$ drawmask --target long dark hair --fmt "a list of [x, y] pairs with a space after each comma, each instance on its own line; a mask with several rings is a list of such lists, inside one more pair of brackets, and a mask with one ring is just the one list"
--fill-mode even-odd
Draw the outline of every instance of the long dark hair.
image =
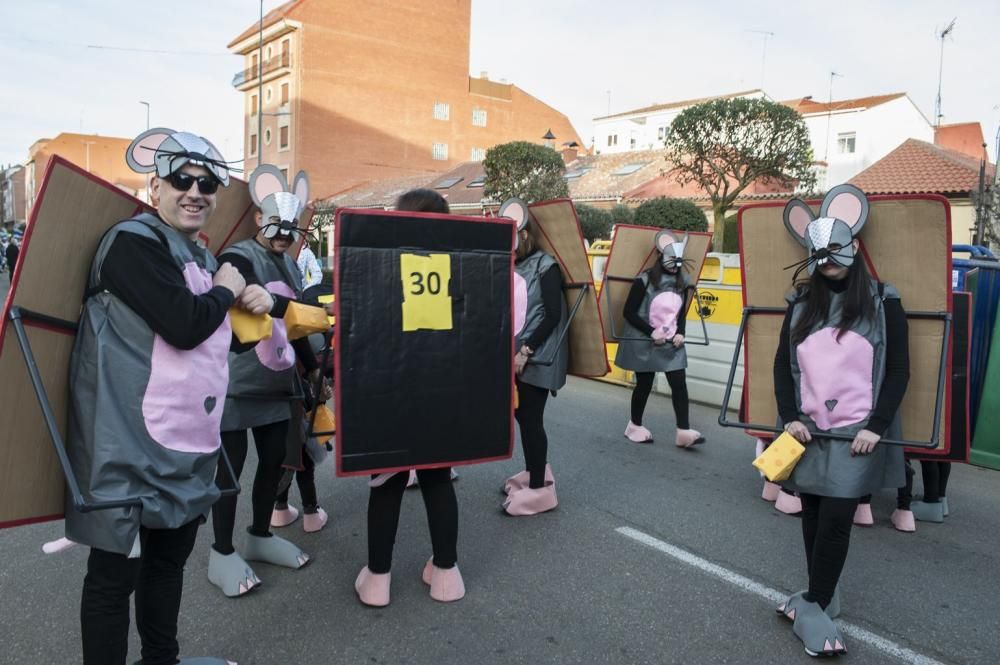
[[411, 190], [405, 193], [398, 198], [395, 205], [396, 209], [402, 211], [425, 212], [433, 213], [450, 214], [450, 209], [448, 203], [441, 195], [432, 190], [420, 188]]
[[[858, 321], [874, 318], [875, 311], [871, 289], [871, 277], [862, 257], [858, 255], [848, 269], [846, 280], [845, 298], [840, 320], [836, 323], [838, 339]], [[810, 278], [796, 283], [797, 301], [805, 303], [805, 310], [791, 332], [791, 343], [798, 344], [812, 333], [814, 327], [827, 319], [831, 300], [829, 284], [830, 280], [823, 276], [818, 266]]]

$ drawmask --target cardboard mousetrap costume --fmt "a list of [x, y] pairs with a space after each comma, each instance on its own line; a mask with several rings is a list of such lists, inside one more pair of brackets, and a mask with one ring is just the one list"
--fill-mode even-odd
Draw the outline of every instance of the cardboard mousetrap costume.
[[[723, 405], [728, 403], [742, 342], [746, 370], [745, 399], [746, 422], [731, 422], [723, 406], [719, 424], [745, 428], [750, 434], [769, 434], [782, 431], [774, 426], [778, 418], [773, 381], [774, 358], [793, 277], [786, 268], [812, 269], [823, 260], [864, 260], [874, 280], [895, 286], [907, 315], [909, 330], [910, 382], [898, 414], [903, 427], [900, 438], [883, 437], [881, 443], [947, 450], [950, 442], [950, 382], [944, 382], [949, 368], [949, 344], [952, 317], [950, 212], [947, 200], [937, 195], [887, 196], [868, 197], [849, 184], [833, 188], [822, 202], [809, 205], [797, 200], [741, 207], [738, 222], [743, 279], [744, 312]], [[826, 254], [827, 243], [839, 243], [843, 249]], [[861, 241], [857, 256], [850, 251], [852, 238]], [[827, 438], [854, 438], [833, 432], [822, 434]], [[837, 420], [835, 399], [829, 417]]]

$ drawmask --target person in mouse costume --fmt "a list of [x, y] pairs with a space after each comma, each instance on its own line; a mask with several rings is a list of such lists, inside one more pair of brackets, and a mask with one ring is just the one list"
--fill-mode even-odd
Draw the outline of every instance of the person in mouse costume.
[[676, 420], [675, 446], [684, 448], [703, 443], [704, 438], [699, 431], [690, 428], [688, 395], [686, 381], [687, 354], [684, 344], [687, 311], [693, 295], [693, 288], [683, 270], [688, 236], [664, 229], [655, 236], [654, 245], [661, 259], [635, 279], [624, 306], [625, 332], [626, 338], [647, 337], [648, 341], [625, 339], [619, 342], [615, 365], [635, 372], [636, 382], [631, 401], [631, 418], [623, 434], [630, 440], [639, 443], [653, 442], [653, 434], [641, 423], [656, 371], [664, 372], [671, 390], [671, 398]]
[[[252, 494], [252, 523], [248, 528], [242, 557], [233, 544], [237, 496], [222, 497], [212, 508], [215, 541], [210, 549], [208, 579], [230, 597], [241, 596], [259, 585], [260, 579], [246, 561], [258, 561], [295, 569], [303, 567], [310, 557], [294, 544], [270, 533], [272, 513], [285, 468], [302, 468], [301, 410], [295, 405], [302, 400], [296, 361], [300, 361], [308, 373], [318, 373], [318, 365], [306, 337], [289, 342], [284, 317], [291, 302], [302, 297], [302, 279], [295, 261], [287, 254], [300, 232], [298, 222], [308, 200], [308, 181], [304, 172], [299, 172], [290, 190], [283, 174], [273, 165], [263, 164], [254, 170], [248, 181], [251, 198], [260, 209], [256, 218], [260, 230], [254, 237], [235, 243], [221, 252], [220, 259], [237, 267], [250, 283], [265, 288], [272, 300], [268, 312], [273, 318], [271, 337], [258, 342], [253, 353], [231, 354], [229, 387], [221, 424], [222, 442], [238, 480], [248, 452], [248, 430], [252, 430], [258, 461]], [[327, 520], [326, 514], [314, 504], [305, 506], [306, 530], [318, 530]], [[218, 481], [221, 488], [233, 483], [224, 467], [219, 467]]]
[[[547, 398], [565, 385], [569, 359], [568, 335], [559, 335], [567, 326], [568, 319], [565, 301], [562, 294], [563, 280], [559, 266], [553, 257], [541, 250], [528, 207], [521, 199], [513, 198], [501, 205], [498, 216], [512, 218], [517, 224], [517, 245], [515, 251], [515, 378], [518, 400], [515, 416], [519, 426], [526, 469], [508, 479], [503, 486], [507, 497], [503, 504], [505, 513], [516, 516], [529, 516], [554, 509], [558, 504], [553, 473], [547, 462], [548, 442], [543, 420]], [[532, 358], [544, 360], [546, 364], [530, 362]]]
[[[909, 373], [907, 320], [896, 288], [871, 278], [859, 249], [858, 235], [868, 220], [869, 203], [863, 192], [850, 185], [839, 185], [826, 195], [817, 218], [806, 203], [794, 199], [785, 206], [783, 218], [787, 230], [809, 253], [798, 265], [793, 281], [806, 269], [809, 276], [790, 293], [774, 364], [774, 382], [779, 418], [785, 431], [805, 445], [805, 452], [782, 487], [800, 494], [802, 505], [802, 527], [807, 563], [808, 589], [795, 594], [777, 608], [778, 613], [793, 621], [793, 629], [809, 655], [834, 655], [846, 652], [844, 637], [833, 620], [839, 612], [838, 582], [847, 557], [853, 518], [861, 497], [885, 488], [899, 488], [905, 484], [903, 448], [878, 443], [882, 437], [898, 439], [901, 435], [898, 410], [907, 388]], [[825, 432], [847, 435], [854, 440], [824, 439]]]
[[[127, 658], [130, 596], [134, 593], [143, 665], [162, 665], [178, 663], [177, 622], [180, 608], [184, 567], [194, 545], [198, 527], [219, 495], [214, 479], [220, 448], [219, 428], [228, 377], [227, 355], [233, 339], [227, 310], [236, 305], [258, 314], [270, 307], [270, 297], [261, 287], [249, 287], [233, 265], [219, 263], [195, 238], [215, 210], [217, 189], [230, 183], [227, 165], [213, 144], [194, 134], [156, 127], [141, 134], [129, 145], [125, 160], [134, 171], [153, 174], [150, 192], [159, 205], [156, 214], [144, 213], [115, 225], [104, 235], [94, 257], [70, 367], [70, 407], [67, 448], [74, 474], [86, 496], [96, 499], [140, 498], [142, 506], [82, 513], [66, 505], [66, 537], [90, 548], [81, 601], [81, 629], [84, 665], [124, 665]], [[224, 665], [228, 661], [212, 658], [185, 658], [184, 665]]]

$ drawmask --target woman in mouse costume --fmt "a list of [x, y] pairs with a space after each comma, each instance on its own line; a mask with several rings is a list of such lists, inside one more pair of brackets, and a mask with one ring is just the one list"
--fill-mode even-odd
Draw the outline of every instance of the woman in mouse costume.
[[525, 516], [553, 510], [558, 504], [553, 474], [547, 462], [548, 443], [543, 421], [544, 411], [549, 393], [555, 394], [566, 383], [569, 355], [568, 335], [559, 335], [567, 326], [567, 311], [562, 291], [563, 279], [559, 266], [553, 257], [541, 250], [527, 205], [518, 198], [507, 200], [500, 208], [498, 216], [512, 218], [517, 224], [515, 259], [515, 367], [518, 404], [515, 414], [520, 430], [526, 469], [508, 479], [503, 488], [507, 496], [502, 507], [508, 515]]
[[684, 341], [686, 314], [694, 290], [682, 269], [688, 236], [680, 237], [675, 231], [665, 230], [656, 234], [654, 244], [660, 255], [660, 260], [636, 278], [624, 306], [625, 337], [649, 337], [648, 341], [622, 340], [618, 347], [615, 364], [636, 373], [636, 383], [631, 402], [631, 418], [623, 434], [630, 440], [639, 443], [653, 442], [652, 432], [641, 424], [656, 372], [664, 372], [671, 390], [671, 397], [676, 420], [675, 445], [684, 448], [703, 443], [704, 438], [699, 431], [690, 428], [688, 395], [686, 381], [687, 356]]
[[[785, 315], [774, 366], [775, 393], [783, 429], [804, 444], [806, 450], [783, 487], [798, 492], [802, 502], [802, 525], [809, 583], [808, 589], [793, 595], [776, 610], [793, 622], [793, 629], [810, 655], [834, 655], [846, 652], [843, 636], [832, 619], [839, 613], [838, 582], [847, 556], [853, 517], [861, 497], [885, 488], [899, 488], [905, 483], [902, 447], [878, 444], [881, 437], [898, 438], [901, 432], [897, 414], [909, 379], [907, 320], [895, 287], [872, 279], [860, 254], [857, 236], [868, 220], [869, 204], [863, 192], [848, 184], [831, 189], [822, 203], [818, 219], [804, 202], [792, 199], [783, 210], [785, 227], [809, 254], [797, 267], [793, 282], [804, 269], [810, 278], [796, 284]], [[823, 438], [824, 431], [853, 437], [853, 441]]]
[[[210, 142], [192, 134], [157, 127], [138, 136], [127, 149], [126, 161], [135, 172], [154, 174], [149, 187], [159, 209], [116, 224], [103, 237], [94, 257], [70, 367], [70, 404], [67, 450], [75, 476], [86, 496], [101, 499], [140, 498], [142, 506], [80, 513], [70, 502], [66, 511], [66, 537], [91, 547], [81, 601], [81, 628], [84, 665], [125, 665], [127, 659], [130, 595], [135, 594], [136, 622], [142, 646], [142, 663], [151, 665], [178, 663], [177, 626], [185, 565], [195, 542], [198, 528], [220, 493], [213, 481], [220, 448], [219, 426], [228, 378], [227, 356], [233, 338], [227, 310], [237, 304], [256, 314], [265, 311], [270, 298], [260, 287], [248, 287], [233, 266], [219, 264], [213, 255], [194, 240], [216, 207], [216, 190], [230, 182], [226, 162]], [[180, 659], [186, 665], [225, 665], [221, 658]]]
[[[252, 519], [242, 557], [233, 544], [237, 496], [222, 497], [212, 509], [215, 540], [210, 551], [208, 579], [230, 597], [240, 596], [252, 590], [261, 581], [245, 560], [264, 562], [297, 570], [309, 562], [309, 556], [291, 542], [270, 533], [272, 513], [285, 465], [301, 468], [300, 418], [290, 425], [296, 413], [293, 402], [300, 393], [296, 362], [300, 360], [308, 372], [317, 371], [317, 364], [306, 337], [289, 343], [283, 318], [290, 302], [301, 297], [302, 279], [294, 260], [286, 254], [299, 233], [298, 220], [308, 200], [308, 181], [304, 172], [299, 172], [291, 192], [283, 174], [273, 165], [264, 164], [255, 169], [248, 182], [251, 197], [260, 210], [258, 221], [260, 228], [255, 237], [234, 244], [223, 251], [219, 261], [228, 261], [238, 268], [251, 284], [260, 284], [270, 293], [274, 303], [269, 312], [273, 319], [271, 337], [258, 342], [253, 352], [229, 355], [230, 381], [221, 427], [223, 444], [238, 478], [242, 471], [248, 448], [247, 430], [251, 428], [259, 460], [252, 490]], [[306, 520], [315, 522], [313, 530], [320, 529], [327, 516], [314, 505], [306, 507]], [[222, 488], [232, 484], [224, 467], [220, 466], [217, 479]]]

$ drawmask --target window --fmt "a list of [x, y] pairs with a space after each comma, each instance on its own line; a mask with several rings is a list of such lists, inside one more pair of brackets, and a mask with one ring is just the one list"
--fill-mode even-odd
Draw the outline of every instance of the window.
[[843, 154], [851, 154], [855, 153], [856, 141], [856, 133], [852, 132], [850, 133], [844, 133], [838, 134], [838, 153]]
[[252, 134], [249, 138], [249, 152], [251, 156], [256, 155], [258, 138], [256, 134]]
[[636, 149], [637, 139], [635, 135], [630, 136], [630, 149]]
[[268, 45], [265, 51], [265, 62], [271, 60], [272, 56], [272, 46]]
[[451, 187], [464, 179], [463, 177], [450, 177], [443, 180], [434, 186], [434, 189], [447, 189]]
[[482, 161], [485, 159], [486, 149], [484, 148], [475, 148], [475, 147], [471, 149], [470, 158], [471, 161]]
[[250, 98], [250, 115], [257, 116], [259, 103], [258, 102], [258, 96], [254, 93]]
[[280, 105], [284, 106], [289, 103], [290, 95], [290, 88], [289, 83], [281, 83], [280, 90], [281, 90], [280, 97]]
[[433, 111], [433, 115], [434, 119], [446, 121], [449, 120], [450, 114], [450, 106], [448, 103], [438, 102], [434, 104]]
[[663, 126], [662, 126], [658, 128], [657, 133], [657, 139], [661, 141], [665, 139], [667, 127]]
[[290, 39], [286, 39], [281, 42], [281, 64], [284, 68], [290, 66]]
[[270, 145], [272, 136], [272, 133], [270, 128], [266, 128], [264, 132], [264, 141], [265, 145]]
[[472, 125], [480, 127], [487, 127], [487, 111], [484, 109], [473, 108], [472, 113]]
[[631, 163], [623, 166], [610, 174], [614, 176], [623, 176], [632, 174], [638, 171], [650, 162], [642, 162], [640, 163]]
[[287, 182], [288, 178], [288, 169], [287, 167], [285, 168], [280, 168], [279, 170], [280, 172], [283, 176], [286, 182]]
[[432, 158], [435, 160], [448, 160], [448, 145], [445, 143], [434, 143], [432, 149]]
[[466, 185], [467, 188], [480, 188], [484, 186], [485, 180], [485, 175], [477, 176]]
[[273, 95], [273, 90], [272, 86], [268, 86], [265, 90], [265, 94], [264, 98], [266, 103], [271, 103]]
[[251, 66], [250, 68], [251, 78], [257, 78], [259, 65], [258, 54], [254, 53], [251, 57]]
[[614, 135], [609, 135], [607, 141], [608, 148], [609, 147], [616, 146], [618, 142], [618, 135], [616, 134]]
[[289, 128], [287, 125], [279, 128], [279, 149], [287, 149], [289, 146]]
[[591, 170], [591, 167], [583, 167], [568, 171], [564, 175], [564, 179], [569, 180], [579, 178]]

